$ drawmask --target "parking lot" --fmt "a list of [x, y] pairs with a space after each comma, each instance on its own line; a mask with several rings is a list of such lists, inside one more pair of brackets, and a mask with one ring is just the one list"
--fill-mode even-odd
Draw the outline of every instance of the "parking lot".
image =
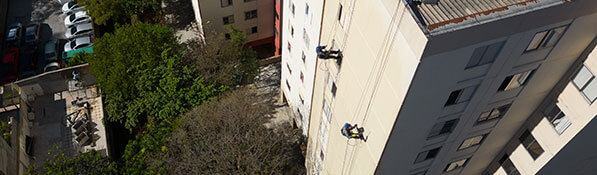
[[[16, 46], [19, 48], [19, 59], [24, 60], [23, 56], [29, 57], [33, 57], [36, 73], [42, 73], [46, 63], [44, 56], [44, 47], [46, 43], [52, 36], [58, 39], [56, 52], [59, 58], [63, 50], [64, 43], [66, 42], [64, 34], [66, 30], [64, 23], [65, 14], [62, 14], [61, 5], [55, 0], [8, 0], [8, 11], [5, 26], [10, 26], [11, 24], [20, 23], [23, 27], [21, 34], [21, 43]], [[40, 23], [39, 40], [35, 45], [29, 45], [25, 44], [22, 38], [24, 38], [25, 26], [34, 23]], [[3, 40], [2, 45], [2, 51], [9, 47]], [[19, 72], [22, 72], [25, 66], [24, 64], [19, 64]]]

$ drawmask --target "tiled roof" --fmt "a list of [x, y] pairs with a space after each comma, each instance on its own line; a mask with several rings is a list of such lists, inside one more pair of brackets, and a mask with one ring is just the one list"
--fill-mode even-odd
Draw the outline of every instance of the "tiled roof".
[[546, 4], [541, 1], [560, 2], [570, 1], [568, 0], [440, 0], [438, 4], [421, 4], [417, 6], [415, 10], [419, 13], [428, 30], [433, 30], [446, 25], [459, 23], [471, 18], [476, 18], [480, 16], [486, 16], [491, 15], [494, 13], [503, 13], [515, 8], [527, 6], [532, 4], [537, 5]]

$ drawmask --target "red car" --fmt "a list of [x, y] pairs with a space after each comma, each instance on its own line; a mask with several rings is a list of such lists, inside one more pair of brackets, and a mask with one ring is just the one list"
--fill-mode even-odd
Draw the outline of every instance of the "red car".
[[7, 48], [4, 53], [1, 66], [1, 84], [4, 85], [13, 82], [17, 80], [18, 71], [19, 55], [19, 49], [14, 47], [10, 48]]

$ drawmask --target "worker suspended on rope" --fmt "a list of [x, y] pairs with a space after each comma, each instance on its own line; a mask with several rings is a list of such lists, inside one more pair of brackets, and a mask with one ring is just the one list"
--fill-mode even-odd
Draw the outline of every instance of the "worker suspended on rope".
[[336, 59], [341, 58], [341, 55], [340, 50], [331, 50], [324, 49], [328, 46], [317, 46], [316, 48], [316, 52], [319, 58], [324, 59]]
[[[342, 135], [348, 138], [349, 139], [362, 139], [360, 140], [366, 141], [366, 138], [363, 136], [364, 128], [360, 127], [359, 129], [358, 124], [355, 124], [353, 127], [351, 124], [347, 123], [345, 123], [341, 130]], [[356, 128], [357, 132], [352, 131]]]

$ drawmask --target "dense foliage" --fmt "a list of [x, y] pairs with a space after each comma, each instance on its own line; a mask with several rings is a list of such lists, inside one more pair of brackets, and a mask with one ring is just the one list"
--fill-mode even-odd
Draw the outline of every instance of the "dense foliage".
[[78, 65], [87, 63], [88, 62], [84, 59], [89, 56], [89, 53], [81, 52], [80, 53], [76, 53], [72, 58], [70, 58], [66, 64], [67, 67], [75, 66]]
[[118, 23], [123, 24], [130, 23], [132, 17], [144, 17], [149, 16], [154, 14], [154, 12], [159, 11], [161, 7], [162, 0], [76, 0], [85, 7], [89, 14], [93, 19], [96, 24], [105, 25], [109, 23]]
[[222, 86], [218, 86], [213, 83], [204, 81], [202, 77], [188, 65], [182, 64], [182, 54], [179, 50], [179, 46], [171, 29], [158, 25], [140, 23], [133, 25], [125, 25], [115, 30], [114, 34], [107, 34], [95, 41], [95, 52], [92, 57], [87, 59], [105, 96], [106, 102], [105, 108], [108, 114], [108, 120], [122, 122], [126, 128], [133, 129], [137, 127], [149, 117], [158, 122], [167, 118], [181, 114], [191, 107], [213, 96], [226, 89]]
[[174, 131], [172, 136], [168, 138], [165, 147], [151, 158], [149, 162], [152, 166], [166, 167], [166, 174], [281, 174], [285, 173], [296, 174], [305, 173], [300, 171], [302, 166], [298, 142], [298, 135], [288, 124], [282, 125], [263, 125], [269, 122], [270, 116], [273, 112], [273, 104], [262, 96], [258, 96], [246, 89], [232, 91], [220, 99], [215, 100], [195, 108], [181, 118], [180, 124]]
[[81, 174], [90, 175], [102, 175], [117, 174], [117, 167], [115, 163], [110, 161], [108, 158], [100, 156], [100, 152], [92, 151], [85, 153], [81, 153], [77, 156], [73, 157], [68, 157], [63, 154], [59, 149], [55, 149], [48, 152], [51, 156], [43, 165], [44, 174], [65, 175], [83, 175]]

